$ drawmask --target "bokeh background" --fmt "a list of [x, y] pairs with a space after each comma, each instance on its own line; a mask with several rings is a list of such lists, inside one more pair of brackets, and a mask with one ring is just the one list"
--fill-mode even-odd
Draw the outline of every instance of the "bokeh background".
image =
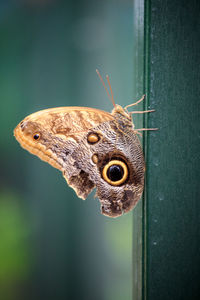
[[60, 106], [88, 106], [110, 111], [112, 107], [94, 69], [99, 68], [102, 75], [109, 74], [116, 102], [123, 105], [131, 103], [142, 95], [136, 95], [133, 85], [133, 51], [134, 47], [133, 32], [133, 5], [132, 0], [75, 1], [65, 0], [0, 0], [0, 64], [1, 68], [0, 87], [0, 245], [0, 300], [27, 299], [116, 299], [131, 299], [132, 291], [132, 212], [117, 219], [110, 219], [101, 215], [98, 200], [93, 198], [94, 193], [85, 201], [80, 200], [67, 185], [60, 172], [22, 149], [13, 136], [13, 128], [28, 114], [46, 108]]

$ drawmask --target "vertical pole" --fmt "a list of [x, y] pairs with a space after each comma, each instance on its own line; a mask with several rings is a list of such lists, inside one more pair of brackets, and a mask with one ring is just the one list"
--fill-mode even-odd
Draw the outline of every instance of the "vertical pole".
[[[145, 93], [144, 76], [144, 1], [139, 0], [135, 0], [133, 7], [133, 27], [134, 37], [133, 35], [134, 42], [133, 55], [134, 59], [133, 74], [133, 88], [134, 100], [138, 99]], [[143, 274], [144, 270], [143, 266], [144, 248], [144, 207], [145, 209], [144, 200], [144, 196], [139, 202], [133, 213], [133, 290], [132, 299], [137, 300], [141, 300], [143, 297]], [[135, 117], [138, 126], [143, 127], [144, 119], [140, 115], [140, 118]], [[140, 108], [144, 110], [144, 103], [142, 103], [143, 107]]]

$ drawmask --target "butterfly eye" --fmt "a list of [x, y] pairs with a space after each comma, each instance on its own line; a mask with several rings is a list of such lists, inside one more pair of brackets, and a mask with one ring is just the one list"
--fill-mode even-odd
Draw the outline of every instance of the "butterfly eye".
[[126, 164], [122, 161], [118, 160], [111, 160], [113, 161], [109, 161], [104, 167], [102, 173], [103, 179], [113, 186], [118, 186], [124, 183], [128, 177], [128, 168]]
[[33, 136], [34, 141], [35, 140], [39, 140], [41, 135], [39, 134], [41, 133], [35, 133]]

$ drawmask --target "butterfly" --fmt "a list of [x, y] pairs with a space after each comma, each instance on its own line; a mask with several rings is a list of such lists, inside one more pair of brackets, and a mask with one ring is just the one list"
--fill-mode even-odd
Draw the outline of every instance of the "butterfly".
[[140, 113], [151, 112], [154, 110], [128, 112], [127, 108], [139, 104], [144, 98], [144, 96], [136, 102], [125, 107], [115, 104], [112, 90], [108, 75], [107, 80], [110, 88], [111, 96], [98, 70], [96, 71], [99, 76], [114, 107], [111, 113], [106, 112], [98, 109], [86, 107], [60, 107], [47, 109], [39, 111], [28, 116], [18, 124], [14, 131], [14, 136], [23, 148], [27, 150], [61, 171], [69, 186], [74, 189], [78, 197], [85, 199], [92, 190], [96, 187], [96, 196], [99, 200], [101, 205], [101, 213], [109, 217], [117, 217], [133, 209], [141, 197], [144, 186], [144, 181], [145, 163], [142, 148], [138, 136], [142, 130], [156, 130], [154, 129], [135, 129], [132, 120], [132, 113]]

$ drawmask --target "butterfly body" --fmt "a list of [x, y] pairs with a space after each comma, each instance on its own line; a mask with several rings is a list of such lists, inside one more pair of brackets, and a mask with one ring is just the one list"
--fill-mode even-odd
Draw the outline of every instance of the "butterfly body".
[[142, 149], [130, 115], [121, 106], [116, 105], [111, 113], [96, 109], [80, 107], [64, 107], [49, 109], [37, 112], [28, 116], [15, 128], [14, 135], [23, 148], [36, 155], [53, 166], [61, 171], [67, 182], [75, 191], [80, 198], [86, 199], [89, 193], [96, 187], [96, 196], [100, 199], [102, 213], [110, 217], [116, 217], [131, 210], [137, 203], [142, 195], [144, 184], [144, 176], [145, 166]]

